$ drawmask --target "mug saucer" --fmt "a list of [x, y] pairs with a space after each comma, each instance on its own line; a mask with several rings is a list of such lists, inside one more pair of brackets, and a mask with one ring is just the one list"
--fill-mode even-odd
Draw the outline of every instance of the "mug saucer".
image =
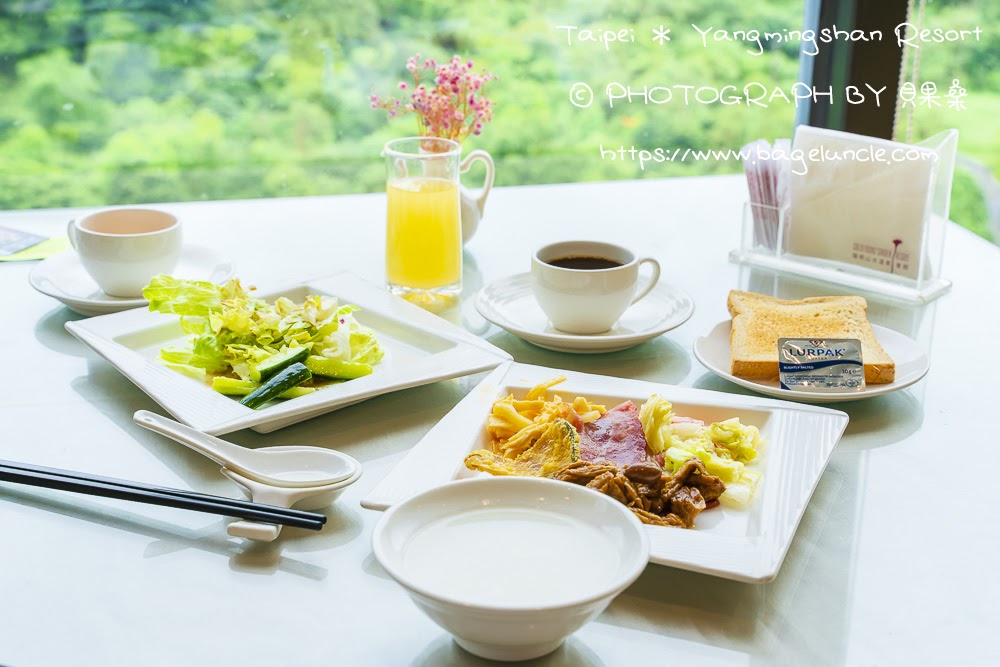
[[532, 287], [532, 279], [530, 273], [523, 273], [498, 280], [483, 288], [476, 296], [475, 305], [479, 313], [490, 322], [536, 346], [556, 351], [587, 354], [603, 353], [623, 350], [652, 339], [686, 322], [694, 312], [694, 301], [686, 292], [664, 282], [659, 282], [646, 297], [630, 307], [610, 331], [592, 335], [578, 335], [562, 332], [552, 326], [536, 301]]
[[[102, 315], [145, 306], [149, 303], [142, 297], [127, 298], [106, 295], [84, 269], [76, 252], [69, 250], [44, 260], [35, 266], [29, 274], [29, 281], [32, 287], [39, 292], [56, 299], [78, 314], [89, 316]], [[212, 249], [202, 246], [188, 245], [183, 247], [177, 266], [171, 274], [180, 278], [205, 280], [219, 284], [233, 276], [234, 270], [231, 262]]]

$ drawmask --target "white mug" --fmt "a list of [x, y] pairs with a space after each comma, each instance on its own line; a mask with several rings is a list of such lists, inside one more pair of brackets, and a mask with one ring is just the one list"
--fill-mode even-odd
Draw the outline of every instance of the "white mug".
[[[587, 335], [608, 332], [628, 308], [648, 294], [659, 280], [660, 266], [654, 258], [638, 258], [629, 249], [613, 244], [588, 241], [571, 241], [547, 245], [536, 251], [532, 259], [532, 285], [538, 303], [556, 329], [572, 334]], [[604, 268], [569, 268], [551, 263], [570, 258], [599, 258], [604, 260]], [[647, 263], [652, 269], [652, 274], [643, 286], [639, 288], [639, 266]]]
[[176, 265], [181, 251], [181, 223], [174, 215], [161, 211], [137, 208], [121, 208], [97, 212], [68, 224], [67, 233], [71, 245], [78, 253], [82, 266], [107, 295], [117, 297], [138, 297], [153, 276], [172, 271]]

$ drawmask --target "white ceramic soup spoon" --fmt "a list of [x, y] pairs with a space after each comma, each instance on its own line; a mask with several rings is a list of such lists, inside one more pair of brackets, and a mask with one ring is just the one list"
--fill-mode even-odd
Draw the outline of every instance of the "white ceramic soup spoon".
[[336, 483], [351, 477], [361, 465], [353, 458], [335, 451], [312, 446], [285, 446], [248, 449], [204, 433], [175, 421], [141, 409], [135, 413], [133, 419], [138, 425], [168, 437], [201, 453], [231, 470], [239, 473], [250, 479], [275, 486], [294, 488], [316, 487]]

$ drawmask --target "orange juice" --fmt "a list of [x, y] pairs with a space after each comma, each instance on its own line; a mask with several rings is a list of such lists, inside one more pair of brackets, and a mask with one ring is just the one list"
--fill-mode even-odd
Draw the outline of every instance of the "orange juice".
[[386, 280], [393, 286], [427, 290], [460, 285], [462, 269], [462, 248], [458, 184], [450, 180], [428, 177], [404, 177], [389, 180], [387, 187], [388, 203], [386, 257]]

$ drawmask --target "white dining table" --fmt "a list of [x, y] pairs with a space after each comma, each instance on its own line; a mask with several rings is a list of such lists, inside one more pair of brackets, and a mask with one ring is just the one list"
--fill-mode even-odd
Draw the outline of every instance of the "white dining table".
[[[930, 354], [931, 370], [921, 382], [897, 393], [837, 405], [851, 420], [811, 499], [781, 569], [770, 584], [746, 584], [654, 564], [601, 615], [537, 665], [1000, 665], [1000, 580], [996, 566], [1000, 544], [997, 416], [1000, 412], [1000, 249], [949, 223], [942, 271], [954, 288], [932, 304], [918, 307], [869, 297], [871, 319], [915, 338]], [[244, 446], [308, 444], [337, 449], [360, 459], [365, 473], [331, 508], [321, 533], [287, 528], [276, 543], [256, 543], [229, 537], [222, 517], [0, 482], [0, 666], [13, 667], [152, 665], [486, 665], [464, 651], [418, 610], [372, 556], [371, 531], [381, 514], [361, 508], [359, 502], [479, 380], [482, 374], [385, 395], [266, 435], [244, 430], [225, 437]], [[730, 263], [747, 190], [742, 176], [673, 179], [495, 188], [478, 233], [465, 248], [463, 301], [446, 317], [526, 363], [726, 392], [749, 393], [707, 372], [692, 355], [692, 341], [726, 316], [726, 293], [736, 287], [790, 297], [845, 292], [840, 288]], [[0, 265], [0, 458], [236, 497], [239, 491], [210, 460], [132, 423], [139, 408], [164, 413], [150, 398], [66, 331], [64, 324], [82, 317], [29, 287], [29, 262]], [[604, 355], [575, 355], [539, 349], [489, 324], [474, 310], [473, 295], [492, 281], [527, 270], [532, 249], [549, 242], [588, 237], [624, 244], [661, 261], [664, 279], [693, 295], [697, 309], [687, 324], [632, 349]], [[385, 194], [162, 204], [182, 219], [186, 241], [219, 249], [234, 261], [238, 276], [261, 287], [346, 269], [379, 284], [383, 279]], [[0, 224], [54, 236], [82, 209], [0, 212]]]

